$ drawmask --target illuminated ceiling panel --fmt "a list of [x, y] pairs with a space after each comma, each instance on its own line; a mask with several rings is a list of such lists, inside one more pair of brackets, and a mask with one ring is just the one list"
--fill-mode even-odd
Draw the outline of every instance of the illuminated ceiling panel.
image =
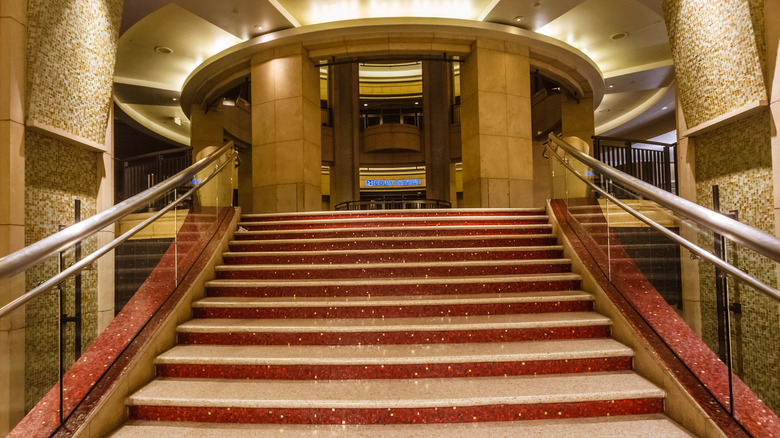
[[433, 17], [471, 19], [477, 19], [491, 4], [491, 0], [319, 0], [315, 1], [307, 0], [277, 0], [278, 4], [297, 20], [301, 25], [305, 25], [344, 20], [377, 17]]

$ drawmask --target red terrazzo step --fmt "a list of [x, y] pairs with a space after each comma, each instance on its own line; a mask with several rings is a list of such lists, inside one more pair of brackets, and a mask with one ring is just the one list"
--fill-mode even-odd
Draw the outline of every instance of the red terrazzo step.
[[367, 264], [363, 263], [316, 265], [227, 265], [217, 266], [215, 272], [217, 279], [308, 279], [384, 278], [389, 280], [397, 278], [456, 277], [490, 275], [509, 275], [563, 273], [571, 271], [571, 261], [567, 259], [543, 259], [541, 260], [514, 260], [450, 262], [445, 264], [427, 262], [417, 263], [379, 263]]
[[544, 209], [531, 208], [527, 209], [436, 209], [402, 210], [355, 211], [331, 212], [292, 213], [278, 214], [246, 214], [241, 216], [241, 222], [256, 222], [310, 220], [348, 218], [392, 218], [415, 217], [447, 217], [470, 216], [490, 217], [495, 216], [536, 216], [546, 214]]
[[353, 345], [408, 344], [487, 342], [506, 342], [557, 339], [594, 338], [609, 337], [611, 324], [609, 319], [592, 312], [566, 312], [531, 314], [410, 318], [330, 319], [194, 319], [177, 327], [179, 344], [260, 345]]
[[300, 297], [288, 298], [205, 298], [193, 303], [193, 317], [198, 318], [229, 318], [244, 319], [257, 318], [261, 319], [280, 318], [373, 318], [487, 315], [556, 312], [589, 311], [593, 309], [593, 297], [589, 294], [579, 291], [566, 291], [564, 292], [545, 292], [512, 294], [376, 297], [348, 298], [304, 298]]
[[361, 238], [406, 238], [411, 239], [418, 238], [455, 237], [459, 236], [468, 237], [473, 239], [491, 236], [501, 236], [550, 235], [552, 228], [550, 224], [533, 224], [531, 225], [515, 225], [501, 226], [495, 225], [473, 226], [443, 226], [437, 227], [423, 226], [393, 227], [337, 228], [290, 230], [278, 231], [280, 230], [251, 231], [241, 228], [234, 233], [234, 240], [280, 240], [303, 239], [327, 239], [342, 238], [346, 239]]
[[376, 379], [478, 377], [572, 373], [631, 370], [633, 350], [611, 339], [578, 339], [576, 340], [530, 341], [522, 343], [495, 343], [400, 345], [328, 346], [274, 346], [178, 345], [155, 360], [158, 377], [196, 378], [260, 379], [309, 380]]
[[422, 262], [430, 261], [445, 262], [453, 261], [518, 260], [561, 258], [563, 254], [562, 246], [523, 247], [463, 248], [442, 249], [438, 248], [428, 249], [423, 248], [409, 249], [387, 249], [312, 251], [302, 251], [232, 252], [224, 253], [223, 260], [226, 265], [253, 264], [308, 264], [341, 263], [352, 261], [356, 263], [379, 263]]
[[498, 247], [549, 246], [558, 244], [556, 238], [551, 235], [546, 234], [537, 236], [529, 235], [517, 235], [502, 237], [488, 237], [478, 236], [441, 238], [421, 237], [377, 237], [316, 239], [266, 240], [235, 240], [230, 242], [230, 252], [238, 252], [299, 251], [303, 250], [318, 251], [343, 250], [377, 249], [413, 249], [436, 248], [475, 248]]
[[296, 281], [282, 280], [214, 280], [206, 283], [206, 295], [214, 297], [283, 297], [287, 296], [310, 297], [348, 297], [371, 296], [467, 294], [576, 290], [580, 289], [581, 276], [574, 274], [548, 274], [536, 275], [493, 277], [429, 278], [425, 279], [407, 278], [398, 278], [388, 282], [387, 279]]
[[321, 381], [193, 379], [157, 379], [128, 398], [130, 419], [137, 420], [302, 424], [378, 424], [507, 421], [663, 413], [664, 391], [632, 372], [620, 371], [585, 374], [426, 379], [423, 386], [418, 379], [378, 379]]
[[344, 228], [410, 227], [467, 226], [549, 224], [547, 216], [540, 215], [538, 216], [529, 216], [515, 217], [497, 216], [488, 218], [479, 216], [471, 217], [464, 216], [435, 218], [427, 217], [379, 218], [356, 218], [289, 221], [261, 222], [239, 222], [238, 226], [251, 231], [270, 230], [298, 230]]

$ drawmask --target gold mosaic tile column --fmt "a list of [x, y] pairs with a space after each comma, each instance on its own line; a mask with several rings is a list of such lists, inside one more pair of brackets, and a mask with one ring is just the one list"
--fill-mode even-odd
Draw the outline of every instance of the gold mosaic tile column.
[[258, 213], [273, 212], [315, 211], [321, 209], [321, 117], [319, 105], [319, 72], [307, 55], [306, 51], [301, 44], [291, 44], [262, 52], [252, 58], [252, 128], [253, 210]]
[[[3, 0], [0, 4], [0, 81], [0, 258], [24, 247], [24, 214], [25, 210], [24, 185], [24, 105], [26, 81], [25, 69], [27, 21], [25, 0]], [[24, 415], [24, 345], [25, 341], [24, 310], [14, 312], [11, 317], [0, 320], [0, 436], [5, 436]], [[24, 274], [20, 274], [9, 281], [0, 281], [0, 307], [24, 293]]]
[[[777, 180], [773, 161], [778, 163], [776, 126], [772, 123], [774, 110], [764, 106], [769, 96], [767, 83], [774, 83], [774, 65], [767, 66], [767, 60], [775, 63], [778, 31], [777, 2], [761, 0], [663, 0], [663, 8], [673, 54], [678, 95], [679, 175], [678, 184], [681, 195], [709, 208], [713, 207], [712, 186], [719, 185], [721, 211], [738, 210], [740, 221], [768, 233], [776, 233]], [[731, 300], [741, 305], [741, 312], [732, 312], [732, 345], [734, 370], [774, 411], [780, 409], [780, 377], [775, 371], [780, 359], [780, 310], [775, 302], [746, 286], [730, 282]], [[718, 350], [714, 268], [698, 261], [698, 298], [694, 292], [692, 263], [687, 261], [682, 265], [687, 277], [684, 281], [684, 305], [695, 306], [699, 302], [701, 335], [714, 351]], [[777, 286], [777, 273], [774, 264], [750, 252], [730, 246], [729, 261], [768, 284]], [[696, 310], [684, 309], [684, 317], [696, 330], [699, 316]], [[697, 238], [700, 246], [712, 249], [713, 238], [701, 233]]]
[[530, 69], [528, 48], [512, 43], [479, 37], [474, 44], [472, 52], [463, 64], [461, 74], [461, 91], [462, 95], [461, 118], [463, 162], [464, 207], [530, 207], [533, 203], [533, 170], [530, 89]]

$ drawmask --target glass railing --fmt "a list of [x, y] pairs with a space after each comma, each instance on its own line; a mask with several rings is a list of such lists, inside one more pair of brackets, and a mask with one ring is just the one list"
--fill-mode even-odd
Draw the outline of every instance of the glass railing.
[[776, 424], [777, 418], [772, 412], [780, 410], [780, 322], [779, 313], [780, 294], [777, 290], [778, 261], [780, 257], [780, 240], [733, 219], [734, 213], [722, 214], [694, 204], [607, 166], [582, 153], [588, 145], [576, 138], [563, 139], [550, 135], [545, 153], [549, 156], [555, 201], [564, 219], [612, 285], [666, 344], [728, 414], [754, 436], [764, 436], [761, 424]]
[[[232, 143], [228, 143], [173, 177], [103, 212], [87, 218], [79, 212], [77, 200], [72, 225], [0, 260], [0, 282], [23, 281], [23, 294], [0, 309], [0, 324], [25, 326], [20, 342], [25, 347], [9, 352], [24, 363], [24, 382], [17, 382], [19, 392], [24, 393], [23, 412], [29, 413], [19, 426], [25, 428], [21, 436], [46, 436], [56, 433], [94, 389], [112, 384], [101, 380], [104, 372], [118, 360], [142, 330], [172, 295], [232, 210], [235, 153]], [[158, 199], [174, 200], [159, 209]], [[22, 400], [18, 400], [19, 405], [6, 407], [20, 413]], [[111, 332], [112, 340], [100, 335]]]

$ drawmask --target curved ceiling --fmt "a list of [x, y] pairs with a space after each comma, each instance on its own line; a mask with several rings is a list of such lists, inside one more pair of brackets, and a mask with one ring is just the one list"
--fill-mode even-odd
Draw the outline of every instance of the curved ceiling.
[[657, 120], [666, 122], [659, 134], [675, 128], [667, 115], [674, 113], [673, 72], [671, 54], [659, 0], [233, 0], [216, 2], [212, 0], [136, 0], [126, 3], [118, 47], [115, 74], [115, 102], [125, 115], [155, 134], [176, 143], [189, 145], [189, 123], [179, 102], [182, 85], [189, 74], [206, 59], [224, 49], [262, 34], [313, 24], [357, 18], [390, 17], [430, 17], [457, 18], [498, 23], [521, 27], [562, 41], [582, 51], [596, 63], [604, 74], [606, 95], [595, 113], [597, 133], [617, 134], [641, 125], [645, 126]]

